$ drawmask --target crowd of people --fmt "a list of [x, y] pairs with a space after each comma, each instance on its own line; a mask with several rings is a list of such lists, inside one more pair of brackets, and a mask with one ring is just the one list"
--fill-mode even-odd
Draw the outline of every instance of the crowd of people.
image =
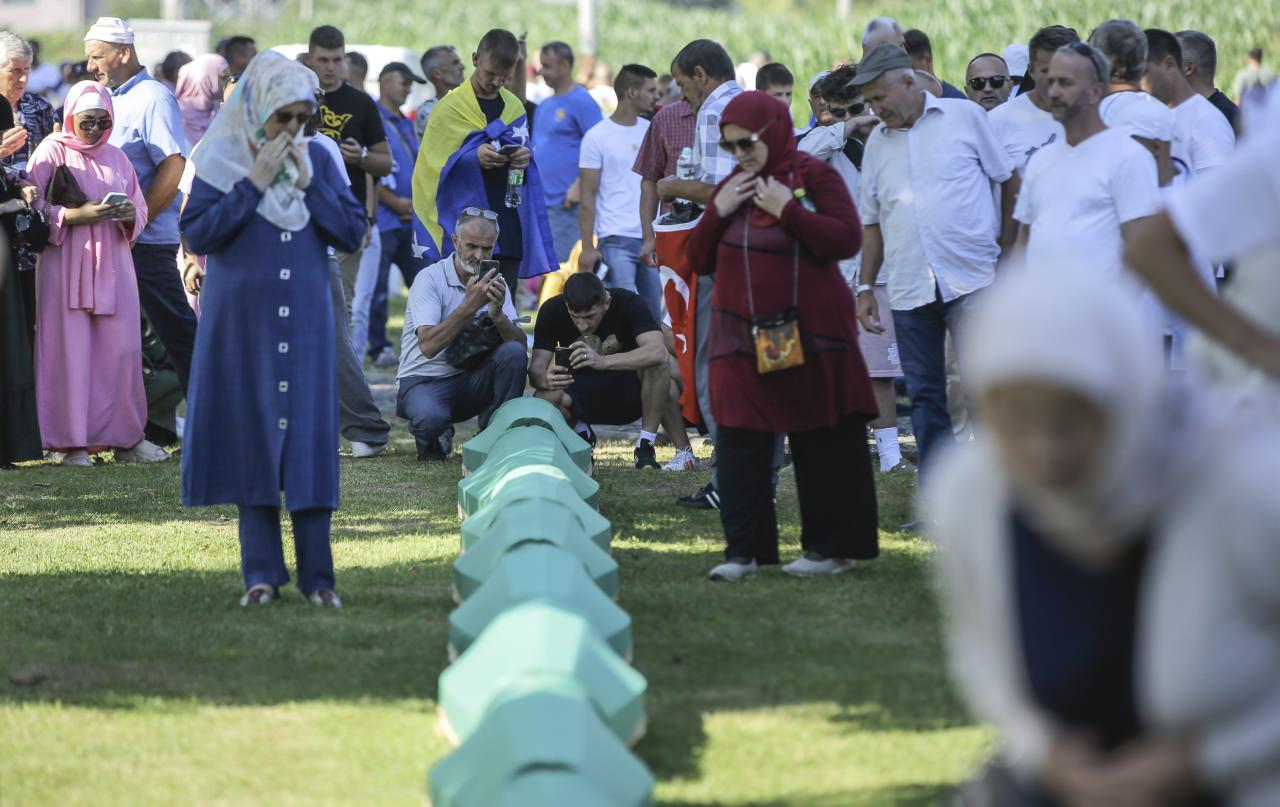
[[[0, 217], [7, 240], [0, 286], [0, 465], [45, 458], [85, 467], [106, 450], [119, 462], [164, 462], [180, 436], [184, 505], [237, 504], [246, 605], [271, 603], [289, 580], [281, 545], [281, 495], [292, 519], [299, 590], [318, 607], [341, 607], [329, 544], [331, 512], [338, 507], [340, 435], [358, 460], [382, 456], [390, 435], [363, 366], [396, 367], [397, 407], [424, 462], [450, 460], [456, 426], [528, 393], [549, 401], [593, 447], [598, 426], [638, 424], [634, 468], [684, 472], [712, 465], [711, 482], [672, 504], [719, 511], [727, 548], [709, 578], [737, 582], [781, 562], [776, 507], [780, 471], [791, 463], [799, 501], [802, 554], [782, 568], [795, 576], [840, 575], [879, 555], [876, 473], [918, 475], [926, 495], [919, 526], [936, 538], [954, 673], [975, 712], [1002, 732], [1004, 753], [966, 792], [975, 804], [1275, 803], [1280, 800], [1280, 641], [1267, 482], [1276, 469], [1266, 376], [1280, 376], [1274, 281], [1280, 199], [1274, 158], [1280, 107], [1257, 49], [1227, 95], [1216, 88], [1216, 47], [1211, 35], [1104, 20], [1086, 34], [1048, 23], [1026, 41], [976, 53], [957, 87], [937, 75], [929, 35], [880, 17], [867, 24], [858, 54], [807, 80], [762, 52], [738, 66], [717, 41], [695, 39], [664, 65], [626, 64], [584, 86], [571, 45], [554, 40], [531, 52], [522, 36], [494, 28], [469, 53], [450, 43], [427, 48], [419, 65], [383, 64], [369, 95], [370, 65], [333, 25], [318, 26], [296, 60], [237, 36], [195, 59], [172, 53], [153, 73], [140, 63], [129, 23], [104, 16], [84, 35], [86, 61], [54, 78], [29, 41], [0, 32]], [[409, 291], [400, 340], [387, 338], [388, 302], [396, 273]], [[905, 391], [918, 458], [905, 457], [897, 419], [899, 384]], [[796, 128], [792, 101], [798, 79], [807, 83], [808, 123]], [[715, 455], [698, 457], [689, 430], [706, 435]], [[409, 104], [414, 85], [430, 86], [430, 101]], [[1193, 328], [1218, 342], [1196, 354]], [[676, 453], [658, 463], [661, 431]]]

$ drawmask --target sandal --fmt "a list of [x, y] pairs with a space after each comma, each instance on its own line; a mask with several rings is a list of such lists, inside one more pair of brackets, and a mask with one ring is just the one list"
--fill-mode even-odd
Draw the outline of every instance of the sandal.
[[279, 597], [279, 593], [278, 588], [264, 584], [259, 584], [252, 587], [244, 594], [240, 600], [240, 605], [246, 607], [250, 605], [265, 605], [270, 603]]
[[322, 589], [313, 592], [308, 596], [308, 600], [313, 604], [322, 608], [328, 607], [338, 609], [342, 608], [342, 602], [333, 590], [326, 589]]

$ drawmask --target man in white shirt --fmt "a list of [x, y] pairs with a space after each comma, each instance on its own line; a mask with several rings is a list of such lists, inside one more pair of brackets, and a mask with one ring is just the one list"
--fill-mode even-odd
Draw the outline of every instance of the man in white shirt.
[[[972, 296], [992, 282], [1002, 246], [1013, 242], [1016, 232], [1010, 215], [1019, 182], [1003, 147], [992, 132], [982, 108], [965, 99], [940, 99], [920, 90], [908, 55], [893, 45], [881, 45], [864, 58], [854, 82], [883, 123], [869, 136], [863, 161], [860, 213], [864, 228], [863, 260], [857, 292], [859, 320], [873, 334], [884, 331], [873, 287], [883, 265], [888, 274], [888, 288], [902, 365], [912, 403], [912, 419], [923, 472], [937, 449], [953, 439], [946, 394], [945, 338], [948, 330], [953, 330]], [[1001, 185], [1001, 206], [993, 198], [992, 183]]]
[[1173, 110], [1176, 122], [1172, 151], [1173, 162], [1180, 173], [1188, 177], [1223, 165], [1235, 149], [1235, 136], [1228, 121], [1211, 103], [1192, 88], [1184, 73], [1181, 47], [1175, 35], [1161, 29], [1149, 29], [1144, 32], [1148, 45], [1146, 73], [1142, 80], [1144, 89]]
[[579, 259], [579, 271], [593, 272], [602, 261], [608, 268], [608, 285], [637, 293], [658, 322], [662, 315], [661, 284], [657, 268], [649, 266], [642, 260], [643, 232], [638, 216], [641, 178], [632, 169], [650, 123], [640, 116], [652, 111], [658, 96], [656, 73], [644, 65], [628, 64], [619, 69], [613, 85], [618, 101], [614, 113], [591, 128], [583, 138], [579, 158], [579, 181], [581, 197], [579, 219], [582, 248]]
[[1097, 27], [1090, 35], [1088, 44], [1102, 53], [1110, 65], [1109, 87], [1100, 105], [1101, 118], [1108, 127], [1122, 129], [1145, 145], [1156, 159], [1160, 187], [1168, 187], [1176, 173], [1171, 156], [1172, 138], [1152, 137], [1153, 133], [1163, 130], [1169, 117], [1163, 104], [1142, 88], [1142, 77], [1146, 71], [1147, 43], [1143, 32], [1132, 20], [1108, 20]]
[[1014, 216], [1023, 226], [1021, 237], [1027, 243], [1027, 272], [1074, 271], [1098, 278], [1100, 288], [1124, 287], [1137, 297], [1141, 288], [1125, 273], [1122, 257], [1125, 240], [1138, 224], [1159, 211], [1160, 199], [1155, 164], [1140, 145], [1122, 131], [1105, 127], [1098, 108], [1107, 86], [1106, 58], [1085, 43], [1074, 43], [1063, 47], [1053, 58], [1044, 87], [1053, 115], [1064, 126], [1065, 138], [1038, 151], [1027, 164]]
[[[453, 424], [478, 416], [481, 430], [500, 405], [523, 394], [527, 366], [526, 335], [514, 322], [516, 316], [511, 297], [496, 264], [486, 270], [484, 262], [491, 261], [499, 232], [497, 213], [468, 206], [459, 216], [453, 233], [453, 254], [421, 270], [412, 284], [404, 318], [401, 361], [398, 373], [397, 415], [406, 419], [415, 438], [418, 460], [446, 460], [452, 452]], [[471, 344], [484, 344], [475, 334], [487, 315], [500, 342], [488, 355], [468, 359], [450, 352], [460, 346], [461, 334]]]
[[998, 139], [1003, 143], [1009, 158], [1020, 173], [1037, 150], [1063, 137], [1062, 125], [1050, 114], [1045, 89], [1050, 60], [1060, 47], [1080, 40], [1075, 31], [1060, 25], [1053, 25], [1041, 29], [1032, 37], [1028, 45], [1032, 78], [1036, 81], [1033, 90], [1019, 94], [1010, 101], [991, 110], [988, 120]]
[[424, 52], [420, 62], [424, 77], [431, 83], [434, 90], [434, 96], [421, 104], [416, 110], [414, 125], [416, 135], [420, 144], [426, 129], [428, 119], [436, 104], [449, 92], [462, 84], [465, 78], [464, 66], [454, 45], [436, 45]]

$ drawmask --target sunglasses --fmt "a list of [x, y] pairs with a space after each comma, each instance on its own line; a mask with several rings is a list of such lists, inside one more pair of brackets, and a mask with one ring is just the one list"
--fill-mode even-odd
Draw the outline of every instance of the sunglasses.
[[747, 137], [731, 141], [722, 138], [718, 144], [721, 149], [731, 154], [744, 153], [749, 153], [760, 140], [760, 135], [768, 128], [769, 124], [766, 124], [761, 130], [752, 133]]
[[845, 107], [836, 107], [834, 106], [828, 107], [828, 111], [836, 120], [844, 120], [851, 117], [856, 117], [860, 115], [865, 111], [866, 107], [865, 103], [858, 103]]
[[109, 117], [104, 117], [100, 118], [84, 118], [77, 122], [80, 129], [87, 131], [99, 130], [104, 132], [112, 128], [113, 120]]
[[292, 113], [277, 111], [274, 116], [277, 123], [282, 126], [286, 126], [295, 120], [300, 125], [304, 125], [312, 119], [314, 112], [296, 113]]
[[967, 82], [969, 86], [976, 91], [980, 91], [985, 90], [989, 82], [992, 89], [1001, 89], [1009, 79], [1005, 76], [992, 76], [990, 77], [974, 77]]
[[498, 215], [496, 212], [472, 206], [470, 206], [463, 209], [462, 214], [468, 217], [477, 217], [496, 222], [498, 219]]

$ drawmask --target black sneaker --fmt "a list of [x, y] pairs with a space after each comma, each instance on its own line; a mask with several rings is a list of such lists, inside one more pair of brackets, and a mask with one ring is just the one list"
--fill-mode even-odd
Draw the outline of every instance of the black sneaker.
[[661, 469], [656, 460], [656, 456], [654, 444], [646, 440], [641, 440], [634, 450], [635, 468], [640, 469], [650, 468], [655, 469]]
[[720, 510], [720, 501], [718, 492], [712, 484], [708, 483], [705, 487], [690, 495], [682, 497], [677, 500], [677, 505], [694, 509], [709, 510]]
[[575, 429], [575, 433], [586, 441], [593, 450], [596, 447], [598, 438], [593, 429], [588, 425], [585, 424], [587, 429], [587, 434], [584, 435]]

